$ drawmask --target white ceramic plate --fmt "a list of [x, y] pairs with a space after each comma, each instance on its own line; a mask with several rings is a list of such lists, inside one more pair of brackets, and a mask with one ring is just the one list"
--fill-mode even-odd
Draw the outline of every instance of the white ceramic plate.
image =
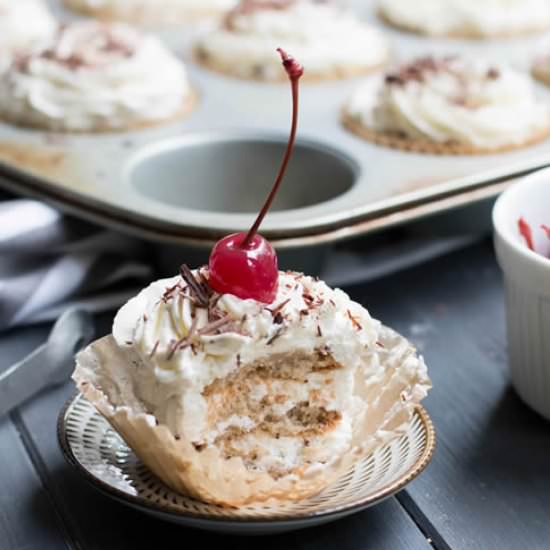
[[155, 478], [139, 460], [107, 422], [83, 396], [79, 395], [67, 402], [59, 417], [58, 434], [62, 450], [67, 460], [95, 487], [104, 493], [126, 504], [163, 519], [187, 526], [215, 531], [245, 534], [268, 534], [294, 530], [329, 522], [362, 510], [394, 494], [420, 474], [431, 460], [435, 446], [435, 431], [427, 412], [419, 406], [405, 432], [401, 437], [377, 449], [357, 464], [345, 475], [318, 495], [298, 502], [271, 501], [237, 508], [232, 508], [209, 504], [175, 493]]

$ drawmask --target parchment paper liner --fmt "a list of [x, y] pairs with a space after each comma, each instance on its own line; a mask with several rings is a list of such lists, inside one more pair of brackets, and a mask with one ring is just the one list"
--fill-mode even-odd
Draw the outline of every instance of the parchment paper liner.
[[156, 419], [145, 411], [143, 405], [134, 394], [129, 373], [131, 366], [126, 352], [120, 350], [110, 335], [93, 343], [77, 357], [77, 367], [73, 376], [78, 388], [110, 423], [143, 462], [165, 483], [175, 491], [209, 502], [233, 506], [270, 499], [297, 500], [319, 493], [374, 448], [400, 435], [411, 418], [416, 404], [422, 400], [431, 386], [423, 360], [417, 357], [414, 348], [402, 337], [389, 329], [383, 328], [380, 341], [382, 346], [373, 353], [372, 360], [385, 367], [377, 380], [358, 381], [358, 393], [370, 403], [369, 411], [365, 417], [356, 419], [352, 449], [326, 466], [303, 471], [299, 475], [287, 476], [275, 480], [266, 473], [248, 471], [239, 456], [226, 460], [214, 446], [198, 452], [191, 442], [182, 438], [177, 440], [167, 426], [157, 424]]
[[342, 123], [350, 131], [364, 139], [379, 145], [411, 152], [441, 155], [468, 155], [495, 154], [518, 149], [541, 142], [550, 136], [550, 124], [545, 128], [519, 143], [512, 143], [494, 147], [478, 147], [474, 145], [454, 142], [438, 142], [425, 139], [410, 138], [371, 129], [359, 122], [344, 109], [342, 116]]

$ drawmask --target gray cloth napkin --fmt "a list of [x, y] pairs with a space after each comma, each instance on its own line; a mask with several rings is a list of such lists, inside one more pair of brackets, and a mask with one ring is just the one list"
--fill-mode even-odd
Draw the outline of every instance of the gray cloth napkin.
[[64, 215], [54, 209], [39, 202], [25, 199], [16, 199], [0, 202], [0, 330], [22, 325], [56, 318], [62, 310], [71, 305], [79, 305], [93, 312], [115, 309], [138, 291], [152, 276], [152, 268], [145, 262], [143, 245], [136, 240]]

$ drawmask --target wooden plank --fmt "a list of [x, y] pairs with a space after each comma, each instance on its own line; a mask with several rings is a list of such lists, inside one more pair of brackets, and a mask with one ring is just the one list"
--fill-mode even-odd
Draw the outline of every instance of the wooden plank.
[[[47, 549], [57, 550], [66, 547], [64, 532], [47, 493], [43, 488], [39, 477], [15, 427], [7, 416], [0, 420], [0, 455], [1, 459], [0, 476], [0, 550]], [[9, 359], [0, 353], [0, 372], [10, 365]], [[15, 342], [16, 351], [20, 344]]]
[[[420, 524], [425, 521], [434, 526], [451, 547], [488, 549], [499, 548], [550, 549], [550, 470], [549, 465], [550, 425], [524, 406], [510, 388], [506, 360], [506, 344], [501, 276], [493, 256], [491, 243], [487, 242], [374, 283], [347, 289], [353, 297], [365, 304], [374, 315], [418, 342], [426, 359], [435, 386], [426, 403], [438, 431], [438, 447], [433, 462], [424, 474], [410, 486], [411, 512]], [[401, 500], [407, 506], [407, 497]]]
[[[105, 497], [86, 484], [63, 460], [57, 444], [55, 432], [57, 415], [65, 400], [74, 390], [71, 383], [62, 388], [45, 393], [20, 409], [20, 428], [27, 432], [32, 446], [40, 457], [43, 464], [46, 482], [63, 516], [74, 545], [86, 549], [118, 548], [117, 550], [158, 547], [163, 548], [179, 540], [184, 540], [186, 544], [214, 544], [225, 547], [237, 547], [242, 550], [257, 549], [260, 544], [268, 550], [285, 547], [301, 549], [319, 549], [339, 547], [343, 550], [391, 548], [397, 550], [430, 548], [429, 543], [395, 498], [389, 499], [380, 505], [330, 525], [275, 537], [263, 538], [231, 537], [209, 534], [165, 523], [128, 508]], [[0, 339], [0, 348], [5, 356], [11, 356], [15, 360], [28, 351], [20, 338], [13, 336]], [[24, 331], [26, 340], [36, 345], [46, 336], [44, 327]], [[102, 331], [108, 330], [108, 323], [104, 319]], [[39, 516], [34, 516], [28, 521], [39, 522]]]
[[13, 425], [6, 419], [0, 423], [0, 454], [1, 458], [0, 479], [0, 550], [21, 550], [25, 549], [56, 550], [67, 548], [63, 534], [50, 502], [43, 489], [39, 479]]

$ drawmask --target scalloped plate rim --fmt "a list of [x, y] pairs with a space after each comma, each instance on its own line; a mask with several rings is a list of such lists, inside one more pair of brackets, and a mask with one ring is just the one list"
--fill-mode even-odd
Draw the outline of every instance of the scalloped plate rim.
[[[252, 530], [261, 532], [263, 527], [265, 532], [299, 529], [339, 519], [361, 511], [381, 502], [397, 493], [424, 471], [432, 459], [436, 445], [436, 435], [432, 420], [423, 405], [415, 406], [415, 413], [420, 419], [426, 438], [425, 444], [420, 455], [407, 471], [391, 482], [370, 494], [357, 503], [309, 513], [305, 513], [295, 516], [274, 516], [268, 519], [246, 516], [227, 519], [212, 516], [202, 513], [188, 511], [182, 512], [154, 503], [143, 497], [131, 495], [105, 481], [87, 469], [76, 457], [69, 442], [65, 423], [71, 409], [81, 400], [86, 400], [82, 394], [77, 393], [66, 401], [59, 414], [57, 425], [57, 437], [64, 458], [85, 480], [97, 490], [119, 502], [141, 511], [169, 521], [205, 529], [222, 531], [225, 526], [227, 531], [242, 529], [247, 526]], [[99, 412], [95, 410], [94, 415], [104, 419]]]

